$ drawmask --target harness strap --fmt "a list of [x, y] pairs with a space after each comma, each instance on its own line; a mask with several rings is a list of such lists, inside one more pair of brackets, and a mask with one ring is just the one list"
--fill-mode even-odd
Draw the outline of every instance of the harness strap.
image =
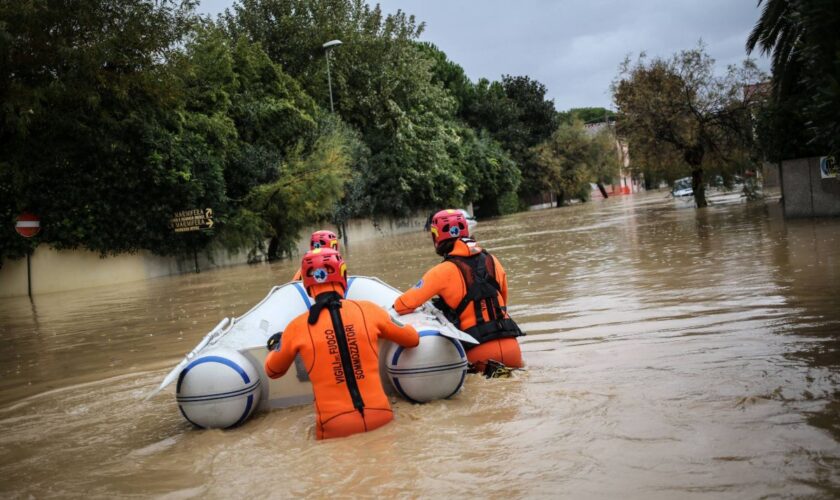
[[[523, 336], [524, 334], [515, 322], [510, 318], [506, 318], [499, 320], [478, 324], [464, 331], [478, 340], [483, 343], [488, 341], [502, 338]], [[463, 346], [468, 350], [476, 345], [471, 344]]]
[[461, 313], [472, 303], [474, 308], [477, 323], [485, 323], [482, 312], [482, 302], [487, 311], [490, 321], [504, 317], [504, 312], [499, 303], [498, 298], [501, 288], [494, 275], [488, 272], [487, 263], [488, 259], [494, 266], [495, 264], [492, 256], [483, 251], [478, 256], [466, 258], [447, 255], [446, 260], [453, 262], [462, 274], [467, 288], [467, 292], [462, 300], [455, 309], [456, 316], [460, 318]]

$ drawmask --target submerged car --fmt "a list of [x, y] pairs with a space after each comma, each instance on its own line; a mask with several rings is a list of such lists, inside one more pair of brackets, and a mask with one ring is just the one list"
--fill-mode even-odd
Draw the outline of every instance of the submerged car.
[[471, 230], [477, 223], [476, 219], [472, 216], [464, 209], [458, 209], [459, 212], [461, 212], [467, 221], [468, 225], [468, 226]]
[[677, 197], [692, 196], [693, 194], [692, 181], [691, 177], [685, 177], [675, 181], [671, 192], [672, 196]]

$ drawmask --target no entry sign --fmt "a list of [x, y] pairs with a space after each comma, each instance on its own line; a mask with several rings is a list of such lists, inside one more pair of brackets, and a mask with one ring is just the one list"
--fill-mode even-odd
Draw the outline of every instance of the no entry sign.
[[19, 235], [28, 238], [35, 236], [40, 230], [40, 219], [35, 215], [28, 213], [24, 213], [17, 217], [15, 229]]

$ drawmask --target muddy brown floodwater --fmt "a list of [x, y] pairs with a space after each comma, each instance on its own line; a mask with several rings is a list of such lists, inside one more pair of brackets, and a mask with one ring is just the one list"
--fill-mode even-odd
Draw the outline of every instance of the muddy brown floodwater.
[[[512, 313], [529, 335], [521, 339], [528, 370], [511, 379], [489, 381], [472, 375], [458, 397], [424, 405], [396, 402], [397, 421], [373, 433], [316, 443], [311, 406], [257, 414], [237, 430], [195, 431], [179, 414], [172, 393], [142, 399], [221, 317], [241, 314], [296, 270], [296, 262], [238, 267], [124, 285], [0, 301], [0, 497], [103, 497], [145, 495], [187, 498], [334, 496], [347, 497], [613, 497], [652, 498], [802, 496], [837, 497], [840, 487], [840, 219], [783, 221], [775, 201], [749, 205], [725, 197], [703, 211], [654, 192], [559, 209], [526, 213], [480, 222], [475, 236], [508, 267]], [[408, 288], [437, 259], [425, 232], [390, 241], [358, 242], [346, 251], [351, 274], [376, 275], [397, 287]]]

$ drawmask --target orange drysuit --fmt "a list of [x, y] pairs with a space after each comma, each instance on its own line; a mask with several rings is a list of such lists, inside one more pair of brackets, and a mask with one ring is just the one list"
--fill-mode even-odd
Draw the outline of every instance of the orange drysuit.
[[341, 286], [329, 283], [312, 287], [317, 300], [309, 313], [305, 313], [291, 321], [282, 335], [279, 350], [269, 352], [264, 365], [266, 374], [273, 379], [283, 375], [293, 363], [297, 353], [302, 357], [313, 385], [317, 423], [316, 434], [318, 439], [341, 437], [378, 428], [391, 421], [393, 414], [380, 380], [378, 354], [378, 338], [383, 337], [405, 347], [417, 347], [420, 336], [411, 325], [403, 325], [392, 319], [386, 311], [372, 302], [340, 299], [343, 294]]
[[292, 281], [301, 281], [302, 279], [302, 273], [300, 268], [298, 268], [298, 269], [293, 276]]
[[[508, 290], [506, 274], [499, 261], [485, 252], [475, 243], [458, 240], [445, 260], [428, 271], [416, 285], [395, 300], [394, 307], [399, 314], [409, 313], [436, 295], [440, 297], [448, 308], [453, 321], [459, 329], [473, 335], [481, 345], [465, 344], [468, 360], [481, 370], [488, 359], [492, 359], [501, 362], [510, 367], [523, 367], [520, 347], [515, 337], [522, 334], [506, 312]], [[481, 258], [482, 269], [490, 279], [483, 286], [492, 286], [489, 292], [468, 297], [468, 280], [471, 287], [477, 287], [474, 267]]]

